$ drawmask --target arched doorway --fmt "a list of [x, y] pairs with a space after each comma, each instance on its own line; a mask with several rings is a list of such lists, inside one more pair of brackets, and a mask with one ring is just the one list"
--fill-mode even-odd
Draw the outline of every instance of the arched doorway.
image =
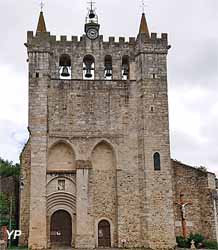
[[50, 237], [51, 245], [60, 246], [71, 246], [72, 236], [72, 221], [71, 217], [69, 213], [63, 210], [59, 210], [53, 214], [51, 218]]
[[106, 220], [101, 220], [98, 225], [98, 247], [111, 247], [111, 234], [110, 223]]

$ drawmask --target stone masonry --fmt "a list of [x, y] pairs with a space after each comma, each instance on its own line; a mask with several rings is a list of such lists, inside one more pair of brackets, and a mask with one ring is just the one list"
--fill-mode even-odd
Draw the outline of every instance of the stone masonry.
[[[54, 219], [60, 210], [67, 212], [71, 217], [66, 235], [70, 234], [67, 239], [61, 239], [66, 243], [70, 239], [70, 246], [78, 248], [91, 248], [100, 247], [109, 242], [109, 247], [148, 248], [156, 250], [174, 248], [176, 244], [175, 236], [181, 234], [179, 211], [175, 204], [182, 190], [188, 198], [194, 201], [188, 212], [189, 232], [200, 232], [210, 239], [217, 239], [217, 205], [212, 196], [216, 189], [214, 175], [194, 169], [171, 160], [170, 155], [167, 78], [167, 56], [169, 48], [167, 34], [162, 34], [159, 39], [155, 33], [149, 34], [144, 13], [142, 17], [140, 31], [137, 38], [131, 38], [127, 41], [121, 36], [117, 42], [113, 36], [106, 42], [101, 35], [95, 40], [91, 40], [84, 34], [80, 39], [73, 37], [69, 42], [64, 35], [59, 41], [46, 30], [43, 14], [41, 13], [36, 35], [28, 31], [26, 45], [28, 53], [29, 69], [29, 124], [30, 138], [21, 156], [22, 174], [24, 181], [24, 187], [21, 192], [20, 225], [23, 234], [20, 240], [20, 245], [27, 245], [33, 249], [46, 249], [54, 246], [61, 234], [57, 227], [63, 228], [60, 222], [64, 218]], [[83, 79], [83, 58], [87, 55], [93, 55], [95, 78], [91, 80]], [[60, 74], [60, 59], [64, 55], [70, 57], [70, 79], [61, 79]], [[105, 58], [108, 54], [112, 57], [113, 76], [111, 81], [104, 78]], [[127, 79], [122, 80], [122, 60], [124, 56], [128, 58], [129, 73]], [[159, 153], [160, 170], [155, 170], [154, 154]], [[105, 228], [99, 227], [103, 222], [109, 225], [109, 238], [104, 236]]]

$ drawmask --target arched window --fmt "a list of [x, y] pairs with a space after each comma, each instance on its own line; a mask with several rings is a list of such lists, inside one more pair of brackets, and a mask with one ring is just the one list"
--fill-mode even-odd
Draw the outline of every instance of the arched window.
[[122, 80], [128, 80], [129, 78], [129, 56], [125, 55], [124, 57], [123, 55], [122, 62]]
[[109, 247], [110, 249], [111, 245], [111, 232], [110, 223], [106, 220], [101, 220], [98, 225], [98, 247], [103, 247], [105, 248]]
[[93, 80], [95, 76], [95, 60], [93, 56], [91, 55], [86, 55], [83, 60], [83, 79], [89, 80]]
[[154, 170], [156, 171], [160, 171], [161, 169], [160, 155], [157, 151], [153, 156], [154, 166]]
[[104, 76], [106, 80], [112, 80], [113, 73], [112, 64], [112, 57], [110, 55], [106, 55], [108, 56], [105, 56], [105, 59], [104, 63], [105, 69]]
[[70, 56], [66, 54], [62, 54], [59, 61], [59, 69], [60, 79], [71, 79], [71, 60]]

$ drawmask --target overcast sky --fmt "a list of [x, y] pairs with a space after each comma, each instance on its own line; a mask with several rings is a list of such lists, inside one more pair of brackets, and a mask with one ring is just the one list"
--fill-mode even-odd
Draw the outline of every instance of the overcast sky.
[[[168, 58], [169, 98], [171, 142], [171, 150], [172, 158], [194, 166], [205, 166], [211, 171], [218, 173], [218, 28], [218, 0], [147, 0], [146, 15], [150, 31], [159, 33], [164, 32], [169, 33], [169, 41], [172, 46]], [[31, 30], [35, 31], [40, 9], [40, 0], [9, 0], [5, 1], [0, 0], [0, 30], [1, 34], [0, 51], [0, 157], [17, 162], [22, 148], [28, 137], [27, 128], [28, 81], [27, 76], [26, 49], [23, 44], [26, 40], [26, 31]], [[101, 26], [101, 32], [107, 41], [109, 36], [137, 36], [141, 14], [140, 0], [96, 0], [98, 13]], [[83, 35], [84, 22], [87, 11], [87, 0], [45, 0], [44, 13], [48, 30], [55, 35]]]

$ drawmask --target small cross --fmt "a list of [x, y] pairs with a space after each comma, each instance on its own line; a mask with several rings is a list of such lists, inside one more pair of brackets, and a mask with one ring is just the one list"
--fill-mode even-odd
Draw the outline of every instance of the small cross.
[[141, 5], [140, 6], [143, 14], [144, 12], [145, 14], [145, 7], [149, 6], [145, 4], [145, 0], [141, 0]]
[[95, 2], [92, 0], [89, 2], [88, 2], [91, 6], [91, 10], [93, 10], [93, 5], [97, 2]]
[[45, 5], [42, 0], [40, 4], [41, 11], [43, 11], [44, 5]]

